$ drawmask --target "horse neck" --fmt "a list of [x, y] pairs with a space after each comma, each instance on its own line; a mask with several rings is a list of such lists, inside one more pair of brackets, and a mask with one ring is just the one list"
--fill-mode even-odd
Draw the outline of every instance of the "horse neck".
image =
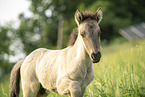
[[76, 60], [81, 60], [85, 59], [87, 62], [87, 59], [90, 59], [88, 54], [84, 46], [83, 40], [81, 36], [79, 34], [78, 36], [74, 45], [73, 44], [73, 49], [75, 54]]

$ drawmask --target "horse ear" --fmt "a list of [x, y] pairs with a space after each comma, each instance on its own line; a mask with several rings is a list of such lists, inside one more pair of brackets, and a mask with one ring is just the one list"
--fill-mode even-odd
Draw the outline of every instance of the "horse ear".
[[78, 25], [82, 22], [83, 18], [83, 15], [78, 9], [75, 13], [75, 20]]
[[95, 16], [98, 23], [99, 24], [103, 17], [102, 11], [101, 8], [97, 8], [99, 9], [95, 12]]

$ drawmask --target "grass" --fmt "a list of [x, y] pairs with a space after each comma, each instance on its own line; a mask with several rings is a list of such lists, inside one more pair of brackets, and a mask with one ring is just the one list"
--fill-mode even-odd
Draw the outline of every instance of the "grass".
[[[99, 64], [94, 64], [94, 68], [95, 78], [92, 83], [88, 86], [85, 94], [84, 97], [144, 97], [145, 95], [145, 40], [141, 40], [141, 41], [134, 42], [130, 42], [119, 44], [121, 43], [113, 43], [113, 44], [109, 46], [105, 46], [101, 47], [102, 51], [102, 57], [101, 62], [97, 63]], [[1, 81], [0, 88], [0, 96], [3, 97], [8, 97], [9, 89], [9, 76], [6, 76], [8, 77], [4, 77]], [[59, 96], [61, 95], [51, 93], [48, 97], [67, 97], [65, 96]], [[21, 97], [22, 97], [22, 91], [21, 93]]]

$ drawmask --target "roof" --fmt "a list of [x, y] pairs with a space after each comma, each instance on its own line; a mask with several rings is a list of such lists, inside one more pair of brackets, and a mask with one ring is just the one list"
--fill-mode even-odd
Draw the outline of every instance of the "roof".
[[136, 40], [145, 38], [145, 24], [143, 21], [142, 23], [130, 26], [131, 27], [124, 28], [119, 30], [119, 33], [128, 40], [132, 41], [130, 40]]

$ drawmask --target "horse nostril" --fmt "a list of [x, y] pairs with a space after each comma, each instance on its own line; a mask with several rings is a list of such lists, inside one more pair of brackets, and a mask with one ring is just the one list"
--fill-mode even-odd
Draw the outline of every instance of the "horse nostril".
[[101, 52], [98, 52], [97, 55], [98, 58], [101, 58]]
[[101, 57], [101, 53], [99, 51], [96, 55], [96, 53], [92, 53], [91, 58], [94, 59], [100, 59]]
[[95, 53], [92, 53], [91, 58], [94, 59], [95, 59]]

